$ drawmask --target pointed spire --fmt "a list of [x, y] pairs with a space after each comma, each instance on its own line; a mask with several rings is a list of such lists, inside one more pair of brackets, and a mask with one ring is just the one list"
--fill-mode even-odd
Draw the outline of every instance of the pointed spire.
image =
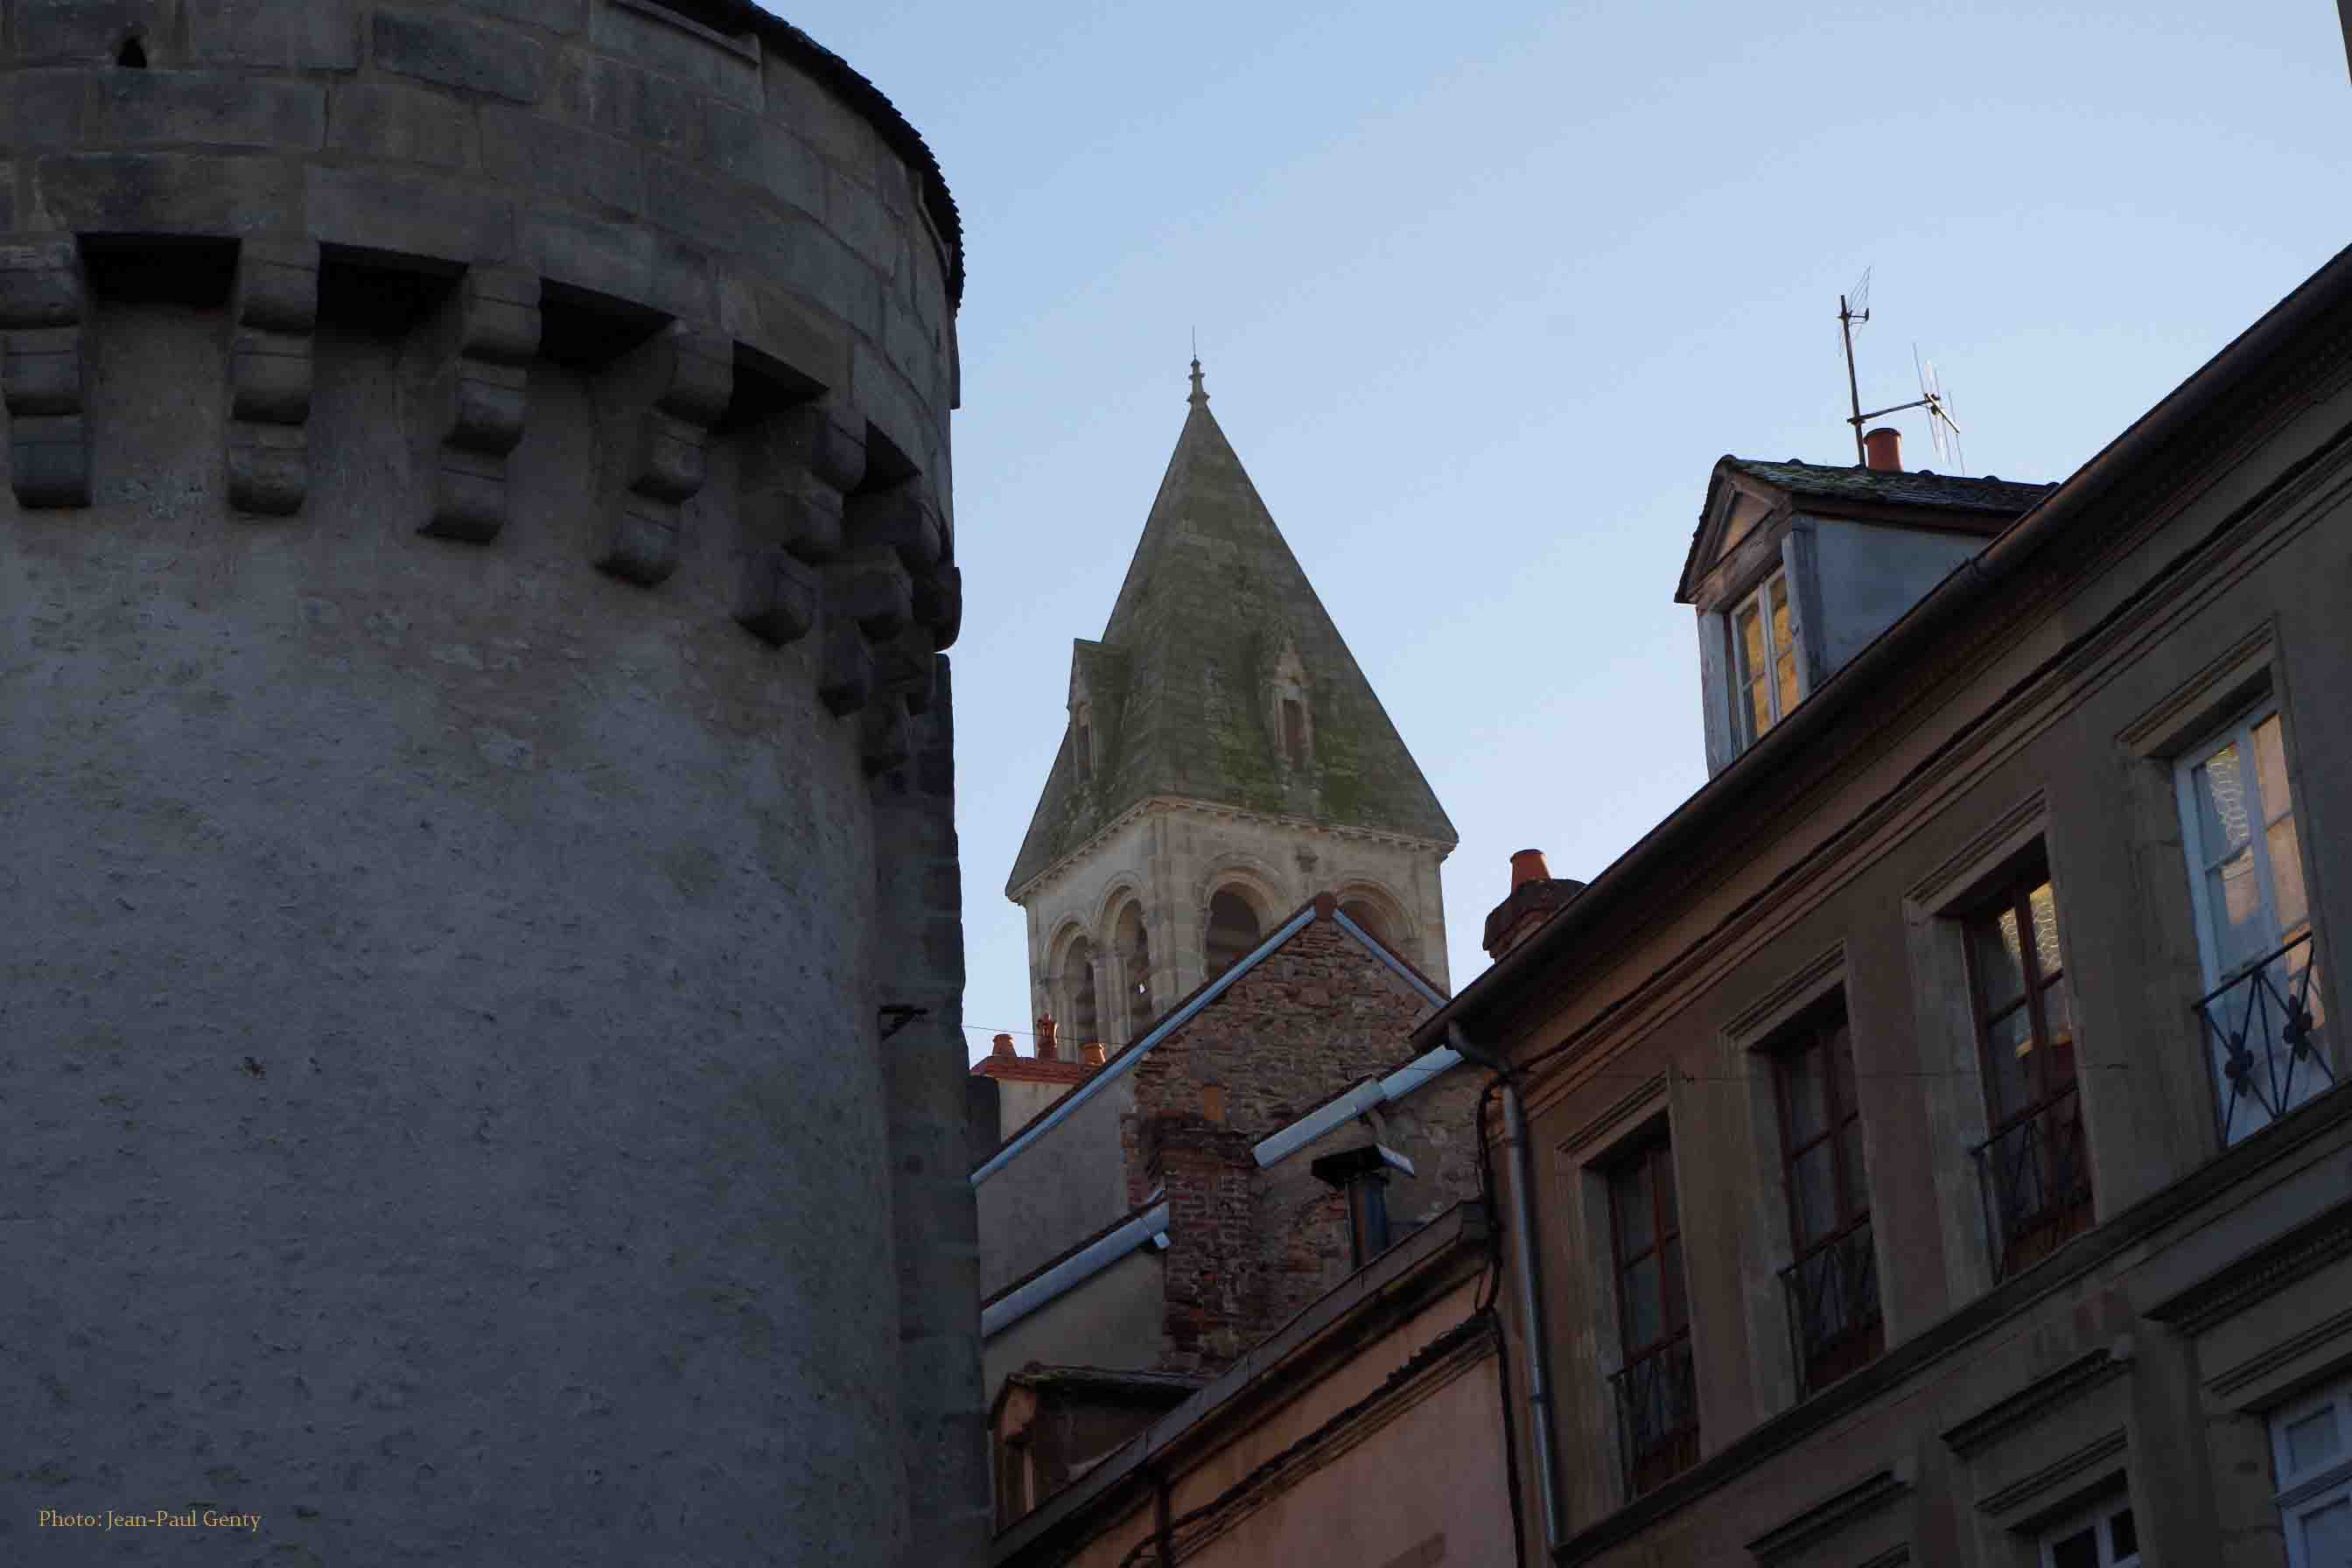
[[1208, 395], [1205, 391], [1202, 368], [1196, 353], [1191, 363], [1191, 392], [1188, 398], [1189, 405], [1194, 408], [1204, 408], [1209, 401]]

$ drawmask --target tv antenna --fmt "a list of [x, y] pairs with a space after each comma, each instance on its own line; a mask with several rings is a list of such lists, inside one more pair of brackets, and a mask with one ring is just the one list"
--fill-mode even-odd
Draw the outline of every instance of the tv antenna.
[[1866, 268], [1850, 290], [1840, 296], [1839, 323], [1849, 384], [1851, 414], [1849, 421], [1855, 441], [1858, 465], [1867, 461], [1864, 440], [1864, 426], [1870, 421], [1898, 412], [1922, 407], [1928, 412], [1931, 438], [1939, 459], [1955, 471], [1963, 467], [1959, 428], [1952, 412], [1952, 398], [1942, 387], [1932, 362], [1922, 362], [1914, 344], [1915, 367], [1920, 395], [1914, 400], [1867, 412], [1861, 408], [1853, 348], [1853, 329], [1869, 321], [1870, 268]]

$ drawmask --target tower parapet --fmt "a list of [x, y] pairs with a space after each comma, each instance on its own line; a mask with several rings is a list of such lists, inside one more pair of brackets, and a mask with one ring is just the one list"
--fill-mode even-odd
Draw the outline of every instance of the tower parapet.
[[[961, 960], [946, 659], [961, 616], [949, 465], [962, 239], [930, 152], [871, 83], [750, 0], [43, 1], [0, 28], [0, 376], [9, 483], [0, 493], [0, 737], [6, 866], [0, 1081], [19, 1127], [0, 1149], [0, 1187], [26, 1237], [0, 1303], [0, 1403], [24, 1414], [22, 1482], [259, 1512], [281, 1551], [332, 1561], [644, 1559], [978, 1562], [986, 1529], [960, 1023]], [[0, 1513], [0, 1543], [58, 1499], [26, 1491]]]

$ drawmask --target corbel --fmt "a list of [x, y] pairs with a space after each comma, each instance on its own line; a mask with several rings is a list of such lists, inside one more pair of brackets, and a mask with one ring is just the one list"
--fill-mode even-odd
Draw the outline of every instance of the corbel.
[[299, 238], [252, 238], [240, 244], [230, 311], [229, 402], [226, 466], [228, 503], [236, 510], [264, 516], [291, 515], [300, 510], [307, 494], [307, 426], [313, 385], [312, 348], [318, 306], [319, 249], [315, 241]]
[[805, 636], [815, 625], [823, 584], [819, 573], [839, 558], [845, 547], [845, 494], [863, 480], [866, 461], [865, 423], [840, 396], [828, 394], [793, 407], [762, 425], [744, 446], [739, 526], [736, 619], [764, 640], [780, 645]]
[[89, 293], [78, 246], [70, 237], [0, 244], [0, 396], [9, 414], [10, 483], [20, 505], [27, 509], [84, 507], [90, 502], [90, 457], [85, 415], [84, 324]]
[[434, 409], [438, 447], [433, 511], [422, 532], [472, 542], [488, 542], [499, 533], [507, 517], [507, 458], [520, 439], [528, 406], [528, 364], [537, 353], [541, 330], [538, 275], [526, 269], [508, 267], [474, 267], [466, 271], [446, 312], [441, 363], [429, 389], [427, 406]]
[[599, 567], [626, 580], [648, 586], [664, 581], [677, 566], [681, 506], [699, 492], [706, 482], [709, 432], [732, 399], [734, 372], [730, 340], [674, 321], [621, 361], [608, 373], [620, 409], [635, 427], [615, 432], [622, 469], [608, 502], [613, 523]]

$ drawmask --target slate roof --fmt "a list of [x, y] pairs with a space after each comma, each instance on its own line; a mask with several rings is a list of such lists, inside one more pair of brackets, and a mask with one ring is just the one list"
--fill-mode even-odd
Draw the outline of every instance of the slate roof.
[[[1098, 763], [1087, 786], [1077, 784], [1066, 731], [1005, 888], [1009, 897], [1139, 800], [1169, 795], [1454, 845], [1457, 835], [1259, 496], [1198, 384], [1189, 411], [1102, 638], [1075, 644], [1072, 678], [1088, 691]], [[1296, 651], [1307, 690], [1314, 765], [1298, 777], [1283, 766], [1270, 710], [1275, 668], [1286, 648]]]
[[1925, 471], [1876, 472], [1859, 466], [1816, 465], [1799, 461], [1774, 462], [1727, 456], [1722, 462], [1733, 469], [1797, 495], [2015, 515], [2023, 513], [2056, 486], [2053, 484], [2018, 483], [1990, 477], [1945, 476]]

